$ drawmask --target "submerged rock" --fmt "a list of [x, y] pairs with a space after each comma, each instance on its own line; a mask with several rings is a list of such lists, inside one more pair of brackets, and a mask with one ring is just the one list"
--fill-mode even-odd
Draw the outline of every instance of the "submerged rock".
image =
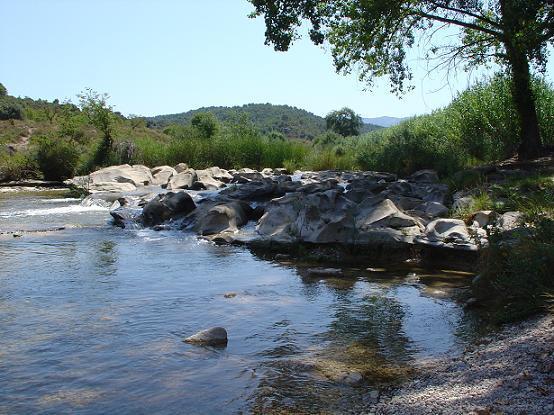
[[205, 345], [214, 346], [220, 346], [228, 344], [228, 338], [227, 331], [222, 327], [213, 327], [199, 332], [191, 336], [184, 339], [184, 342], [189, 343]]

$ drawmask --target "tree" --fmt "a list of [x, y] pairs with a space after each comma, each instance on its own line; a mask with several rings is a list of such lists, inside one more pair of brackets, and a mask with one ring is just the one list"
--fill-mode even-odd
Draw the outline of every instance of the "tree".
[[86, 116], [91, 124], [99, 130], [102, 134], [102, 141], [97, 150], [94, 161], [96, 165], [102, 165], [106, 163], [109, 154], [113, 146], [113, 132], [116, 118], [113, 112], [113, 108], [106, 103], [109, 98], [108, 94], [100, 94], [89, 88], [78, 95], [80, 109]]
[[212, 113], [208, 112], [198, 112], [192, 117], [191, 121], [191, 125], [205, 138], [210, 138], [214, 136], [219, 130], [219, 123], [216, 117]]
[[[502, 65], [511, 75], [513, 100], [518, 113], [521, 135], [519, 155], [523, 159], [537, 156], [542, 149], [534, 96], [531, 87], [531, 67], [544, 72], [546, 60], [546, 46], [554, 42], [554, 2], [549, 0], [299, 0], [294, 2], [285, 0], [249, 0], [256, 7], [251, 17], [264, 16], [266, 27], [266, 44], [271, 44], [279, 51], [286, 51], [298, 36], [298, 30], [305, 19], [311, 25], [309, 35], [314, 44], [330, 43], [336, 70], [341, 73], [348, 73], [357, 68], [360, 80], [366, 81], [370, 87], [375, 77], [389, 75], [393, 92], [402, 93], [408, 86], [413, 74], [406, 62], [406, 51], [419, 40], [428, 48], [429, 54], [450, 70], [465, 62], [465, 70], [477, 65], [486, 65], [492, 61]], [[444, 36], [441, 43], [436, 40], [436, 33], [445, 32], [450, 26], [460, 30], [459, 43], [452, 40], [454, 36]]]
[[7, 94], [7, 90], [5, 86], [1, 83], [0, 84], [0, 97], [8, 95]]
[[330, 130], [345, 137], [348, 136], [354, 136], [359, 135], [359, 132], [362, 120], [355, 112], [349, 108], [344, 107], [342, 109], [330, 112], [325, 118], [327, 130]]

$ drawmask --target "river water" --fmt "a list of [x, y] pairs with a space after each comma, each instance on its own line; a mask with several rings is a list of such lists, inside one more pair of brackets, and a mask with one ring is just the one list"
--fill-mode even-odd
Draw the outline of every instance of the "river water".
[[[0, 413], [161, 414], [336, 412], [345, 404], [353, 405], [380, 382], [403, 378], [414, 360], [458, 352], [475, 333], [475, 322], [451, 296], [452, 289], [467, 285], [470, 276], [457, 273], [433, 272], [412, 268], [381, 269], [349, 268], [335, 278], [308, 277], [302, 265], [263, 260], [243, 247], [217, 246], [180, 231], [155, 232], [147, 229], [121, 229], [110, 226], [107, 209], [80, 206], [80, 200], [67, 198], [62, 193], [0, 193], [0, 265]], [[182, 343], [183, 338], [210, 326], [224, 326], [229, 332], [229, 344], [224, 348], [201, 347]], [[26, 233], [14, 238], [10, 231], [51, 229], [63, 226], [63, 230]], [[361, 385], [352, 386], [346, 378], [352, 373], [363, 373]], [[230, 291], [237, 296], [225, 298]]]

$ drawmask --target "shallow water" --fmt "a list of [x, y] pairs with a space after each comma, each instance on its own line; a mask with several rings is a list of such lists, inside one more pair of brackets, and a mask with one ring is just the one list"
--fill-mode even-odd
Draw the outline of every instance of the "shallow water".
[[[344, 372], [362, 371], [365, 385], [380, 381], [371, 369], [392, 367], [394, 376], [415, 359], [457, 352], [474, 333], [474, 321], [449, 295], [449, 288], [467, 285], [467, 277], [449, 276], [444, 284], [445, 274], [412, 269], [378, 272], [348, 268], [342, 277], [321, 279], [308, 277], [301, 267], [262, 260], [245, 248], [213, 245], [181, 231], [159, 232], [141, 229], [130, 230], [111, 227], [107, 209], [80, 207], [77, 200], [50, 193], [0, 195], [0, 232], [47, 229], [66, 226], [62, 231], [23, 234], [20, 238], [0, 234], [0, 413], [225, 413], [287, 411], [330, 411], [343, 400], [359, 399], [361, 389], [348, 386], [339, 380]], [[230, 340], [226, 348], [205, 348], [182, 343], [182, 338], [215, 324], [227, 328]], [[226, 292], [236, 292], [235, 298], [224, 298]]]

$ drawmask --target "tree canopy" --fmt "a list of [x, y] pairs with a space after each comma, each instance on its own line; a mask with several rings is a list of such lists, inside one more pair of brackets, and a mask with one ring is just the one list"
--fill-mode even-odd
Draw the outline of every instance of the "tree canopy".
[[330, 112], [325, 118], [326, 122], [326, 128], [345, 137], [348, 136], [355, 136], [360, 134], [360, 128], [362, 124], [362, 119], [352, 109], [344, 107], [342, 109]]
[[[513, 76], [513, 96], [521, 123], [522, 139], [521, 154], [532, 156], [540, 150], [540, 138], [534, 101], [530, 85], [530, 64], [543, 71], [546, 61], [546, 47], [554, 39], [554, 0], [299, 0], [294, 2], [285, 0], [250, 0], [255, 8], [252, 17], [263, 16], [266, 24], [266, 44], [272, 44], [277, 51], [286, 51], [298, 36], [303, 22], [309, 22], [309, 36], [314, 43], [321, 44], [326, 41], [330, 45], [336, 71], [343, 73], [358, 72], [360, 79], [371, 86], [375, 77], [390, 76], [392, 92], [401, 93], [411, 86], [412, 72], [406, 60], [407, 51], [418, 42], [427, 47], [428, 58], [437, 57], [439, 64], [452, 68], [463, 62], [468, 67], [495, 62], [505, 66]], [[459, 37], [437, 35], [450, 27], [459, 28]]]

